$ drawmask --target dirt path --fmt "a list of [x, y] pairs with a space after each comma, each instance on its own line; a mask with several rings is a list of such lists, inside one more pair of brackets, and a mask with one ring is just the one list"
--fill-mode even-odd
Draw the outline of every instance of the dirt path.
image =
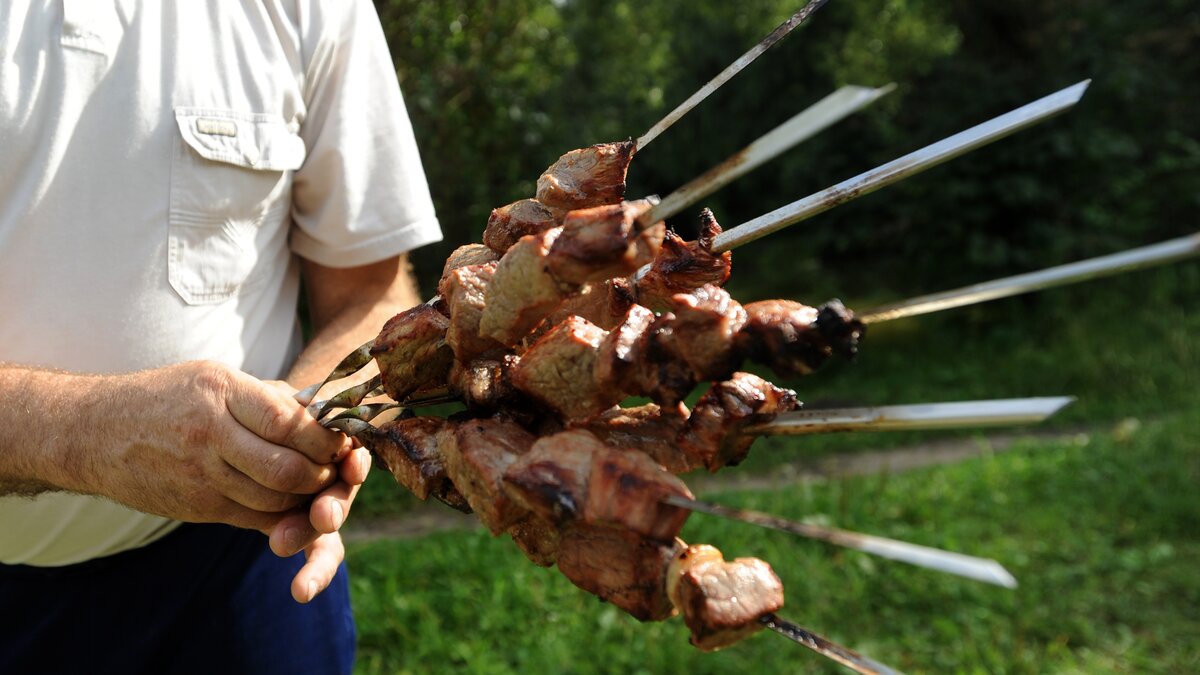
[[[928, 466], [950, 464], [986, 454], [1007, 451], [1018, 439], [1067, 440], [1077, 437], [1076, 433], [1026, 434], [990, 434], [981, 437], [950, 439], [874, 452], [860, 452], [830, 455], [819, 459], [780, 465], [767, 474], [751, 474], [734, 471], [718, 474], [705, 474], [689, 477], [689, 485], [697, 495], [730, 490], [765, 490], [781, 488], [804, 482], [839, 477], [905, 471]], [[392, 517], [349, 521], [341, 533], [348, 542], [363, 542], [386, 538], [409, 538], [446, 530], [466, 530], [479, 528], [481, 524], [471, 515], [458, 513], [439, 503], [423, 503], [407, 513]]]

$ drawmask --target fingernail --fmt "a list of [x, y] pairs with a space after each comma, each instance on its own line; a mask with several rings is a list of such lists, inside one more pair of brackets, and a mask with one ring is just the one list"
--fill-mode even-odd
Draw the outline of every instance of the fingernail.
[[293, 554], [300, 549], [301, 539], [301, 534], [299, 530], [295, 528], [287, 528], [284, 533], [284, 544], [286, 549], [289, 554]]
[[358, 459], [360, 472], [364, 475], [368, 473], [371, 467], [372, 458], [369, 452], [364, 449], [359, 455]]
[[344, 521], [345, 515], [344, 511], [340, 503], [336, 501], [334, 501], [331, 506], [333, 525], [335, 530], [339, 528]]
[[318, 582], [314, 580], [310, 580], [307, 587], [308, 591], [308, 601], [311, 601], [317, 595], [319, 591], [319, 587]]

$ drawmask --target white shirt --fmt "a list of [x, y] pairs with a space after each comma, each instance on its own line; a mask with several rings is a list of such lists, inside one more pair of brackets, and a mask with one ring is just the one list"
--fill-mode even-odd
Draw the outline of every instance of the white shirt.
[[[120, 373], [202, 358], [220, 361], [263, 378], [279, 378], [300, 350], [295, 314], [299, 268], [293, 253], [327, 266], [344, 267], [376, 262], [441, 238], [415, 144], [377, 16], [367, 0], [250, 0], [221, 2], [134, 0], [7, 0], [0, 4], [0, 361], [86, 373]], [[0, 497], [0, 562], [45, 565], [68, 564], [146, 544], [170, 530], [175, 523], [93, 498], [51, 492], [35, 498]]]

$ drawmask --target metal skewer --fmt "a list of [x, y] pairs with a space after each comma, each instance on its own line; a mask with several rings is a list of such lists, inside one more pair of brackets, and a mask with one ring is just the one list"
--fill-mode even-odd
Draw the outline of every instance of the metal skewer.
[[1200, 232], [1191, 235], [1148, 246], [1023, 274], [914, 298], [879, 307], [857, 315], [865, 323], [873, 323], [929, 313], [1103, 277], [1164, 264], [1200, 255]]
[[766, 513], [742, 509], [670, 495], [662, 499], [663, 503], [686, 509], [827, 542], [835, 545], [860, 551], [925, 568], [1009, 588], [1017, 587], [1017, 581], [1004, 567], [994, 560], [980, 558], [886, 538], [833, 528], [792, 521]]
[[864, 108], [896, 88], [893, 83], [879, 88], [845, 86], [830, 94], [761, 137], [743, 149], [669, 195], [640, 218], [643, 223], [655, 223], [674, 215], [708, 195], [774, 158], [788, 149], [808, 139], [848, 116]]
[[866, 675], [901, 675], [898, 671], [871, 659], [779, 617], [773, 613], [769, 613], [760, 618], [760, 622], [768, 628], [859, 673]]
[[311, 385], [297, 392], [294, 397], [302, 406], [308, 406], [321, 388], [329, 382], [346, 377], [356, 372], [369, 363], [372, 358], [370, 352], [374, 339], [362, 345], [346, 356], [322, 382]]
[[636, 144], [637, 151], [641, 150], [662, 133], [757, 58], [769, 48], [807, 20], [810, 16], [823, 6], [829, 0], [811, 0], [808, 4], [779, 26], [761, 41], [731, 64], [638, 138]]
[[1091, 80], [1086, 80], [873, 169], [728, 230], [717, 236], [713, 248], [719, 252], [727, 251], [809, 218], [841, 204], [889, 185], [1007, 136], [1064, 111], [1079, 101]]
[[1005, 399], [834, 409], [803, 410], [781, 414], [770, 422], [746, 428], [743, 433], [755, 435], [798, 435], [850, 431], [928, 430], [1033, 424], [1039, 423], [1074, 401], [1074, 397], [1036, 397], [1032, 398]]

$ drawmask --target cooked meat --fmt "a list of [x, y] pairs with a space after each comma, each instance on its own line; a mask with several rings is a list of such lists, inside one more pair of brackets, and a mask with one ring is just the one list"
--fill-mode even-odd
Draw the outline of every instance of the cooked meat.
[[781, 581], [766, 562], [753, 558], [739, 558], [726, 563], [720, 551], [710, 545], [691, 545], [671, 562], [667, 577], [669, 598], [691, 631], [691, 643], [703, 651], [712, 651], [731, 645], [762, 628], [760, 618], [784, 607], [784, 593]]
[[682, 400], [700, 381], [724, 379], [730, 375], [742, 360], [734, 340], [746, 319], [745, 311], [721, 288], [709, 284], [689, 293], [677, 294], [671, 298], [672, 311], [659, 316], [647, 330], [635, 356], [638, 363], [631, 393], [647, 396], [659, 404], [673, 405]]
[[495, 273], [498, 263], [492, 262], [481, 265], [470, 265], [453, 270], [443, 280], [439, 287], [439, 292], [447, 302], [450, 315], [450, 324], [446, 334], [446, 340], [458, 360], [468, 362], [487, 353], [501, 351], [504, 347], [491, 338], [480, 336], [479, 325], [484, 309], [487, 289]]
[[448, 319], [435, 309], [427, 305], [418, 305], [393, 317], [386, 322], [371, 348], [371, 353], [380, 368], [385, 392], [397, 402], [418, 391], [438, 386], [445, 382], [453, 361], [453, 354], [447, 342]]
[[638, 304], [629, 308], [620, 324], [611, 330], [600, 343], [592, 375], [594, 380], [607, 387], [622, 391], [633, 391], [636, 384], [636, 374], [643, 365], [642, 350], [645, 343], [647, 333], [655, 320], [654, 313]]
[[556, 241], [547, 260], [550, 270], [558, 280], [567, 283], [601, 282], [612, 278], [628, 276], [645, 264], [650, 263], [659, 252], [665, 232], [665, 224], [660, 222], [641, 229], [636, 219], [652, 207], [652, 200], [640, 200], [571, 211], [563, 220], [563, 231]]
[[447, 259], [443, 269], [442, 280], [453, 270], [470, 265], [486, 264], [500, 259], [500, 254], [481, 244], [467, 244], [454, 250]]
[[567, 297], [544, 321], [529, 337], [536, 338], [571, 315], [579, 316], [606, 330], [611, 330], [622, 322], [626, 313], [634, 305], [634, 290], [629, 281], [623, 278], [615, 278], [602, 283], [591, 283], [583, 285], [578, 292]]
[[451, 369], [448, 379], [450, 389], [460, 395], [464, 403], [472, 410], [491, 411], [506, 403], [512, 406], [515, 393], [509, 380], [509, 374], [520, 358], [514, 355], [505, 355], [496, 359], [476, 359], [465, 364], [456, 361]]
[[507, 346], [515, 345], [557, 308], [572, 288], [559, 283], [548, 271], [547, 258], [550, 248], [562, 230], [554, 228], [541, 233], [524, 236], [501, 258], [485, 295], [485, 304], [479, 323], [479, 334]]
[[567, 419], [580, 419], [600, 412], [616, 404], [624, 397], [622, 393], [596, 381], [592, 373], [597, 359], [598, 347], [606, 332], [582, 318], [573, 316], [553, 328], [530, 347], [513, 370], [511, 380], [514, 387]]
[[558, 529], [548, 522], [530, 514], [510, 527], [507, 531], [517, 545], [531, 562], [542, 567], [549, 567], [553, 565], [557, 558], [561, 535]]
[[642, 621], [663, 620], [674, 613], [666, 591], [666, 573], [671, 561], [683, 548], [678, 541], [667, 543], [657, 542], [620, 529], [575, 523], [565, 528], [559, 547], [557, 563], [560, 571], [575, 585], [608, 601]]
[[681, 449], [678, 439], [686, 428], [689, 410], [681, 403], [665, 408], [652, 403], [643, 406], [628, 408], [615, 407], [590, 420], [585, 427], [607, 444], [618, 447], [635, 448], [644, 453], [672, 473], [681, 474], [697, 468], [694, 460]]
[[715, 254], [711, 251], [712, 241], [721, 230], [710, 210], [704, 209], [701, 215], [701, 238], [694, 242], [687, 242], [673, 232], [668, 232], [663, 241], [661, 250], [654, 259], [648, 272], [638, 280], [636, 285], [638, 302], [653, 309], [666, 309], [673, 294], [688, 292], [708, 284], [723, 286], [729, 277], [731, 269], [731, 252]]
[[668, 494], [692, 498], [685, 484], [648, 456], [636, 450], [615, 447], [605, 444], [587, 430], [573, 429], [537, 440], [531, 451], [511, 464], [504, 475], [509, 495], [520, 504], [548, 522], [560, 525], [574, 521], [619, 527], [659, 541], [669, 541], [678, 534], [689, 514], [687, 510], [660, 503]]
[[838, 301], [834, 300], [818, 309], [788, 300], [768, 300], [745, 305], [748, 319], [738, 339], [739, 348], [747, 357], [769, 366], [777, 374], [791, 377], [811, 374], [834, 354], [851, 357], [856, 353], [858, 344], [865, 327]]
[[519, 456], [527, 452], [535, 441], [535, 437], [512, 421], [504, 418], [466, 419], [451, 423], [438, 434], [438, 447], [449, 475], [481, 521], [494, 534], [499, 534], [527, 516], [528, 512], [508, 497], [503, 488], [504, 472]]
[[551, 209], [572, 210], [616, 203], [623, 199], [625, 192], [625, 179], [629, 164], [636, 150], [636, 144], [632, 141], [596, 145], [571, 151], [563, 155], [540, 176], [537, 182], [536, 200]]
[[794, 392], [779, 388], [755, 375], [739, 371], [729, 380], [713, 384], [710, 390], [703, 395], [694, 407], [688, 421], [687, 427], [680, 439], [682, 449], [713, 473], [725, 466], [734, 466], [744, 459], [755, 437], [741, 433], [747, 426], [768, 422], [780, 413], [795, 410], [798, 406]]
[[535, 199], [523, 199], [493, 210], [490, 215], [482, 239], [483, 243], [498, 254], [502, 255], [523, 236], [537, 234], [558, 226], [564, 213], [551, 209]]

